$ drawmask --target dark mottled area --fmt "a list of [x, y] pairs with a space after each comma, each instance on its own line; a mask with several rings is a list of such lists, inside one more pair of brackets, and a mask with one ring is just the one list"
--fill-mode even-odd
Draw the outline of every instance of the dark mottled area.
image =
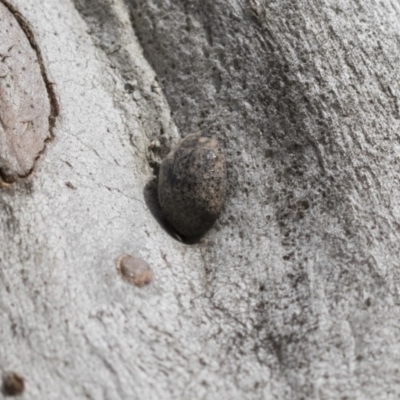
[[[396, 284], [400, 279], [398, 255], [400, 251], [399, 218], [400, 199], [396, 196], [400, 173], [397, 148], [399, 127], [398, 30], [399, 9], [395, 2], [369, 0], [365, 2], [232, 0], [173, 0], [125, 0], [131, 11], [132, 25], [143, 47], [145, 55], [157, 73], [180, 132], [204, 131], [214, 135], [225, 145], [228, 168], [228, 195], [224, 212], [218, 220], [218, 235], [210, 236], [202, 248], [207, 274], [207, 295], [225, 318], [221, 325], [232, 324], [232, 332], [225, 337], [226, 365], [220, 367], [233, 376], [240, 387], [240, 371], [231, 369], [239, 347], [243, 354], [253, 353], [271, 371], [280, 371], [274, 379], [285, 382], [288, 391], [275, 398], [313, 398], [318, 391], [320, 398], [354, 397], [357, 388], [362, 388], [358, 397], [373, 397], [370, 391], [395, 377], [393, 366], [400, 361], [397, 353], [380, 354], [378, 348], [396, 346], [400, 332], [394, 322], [400, 315], [400, 301]], [[384, 360], [379, 378], [371, 365], [382, 356]], [[366, 298], [380, 300], [371, 302], [368, 314], [364, 311]], [[385, 304], [393, 304], [389, 318]], [[253, 329], [247, 330], [249, 321], [254, 321]]]

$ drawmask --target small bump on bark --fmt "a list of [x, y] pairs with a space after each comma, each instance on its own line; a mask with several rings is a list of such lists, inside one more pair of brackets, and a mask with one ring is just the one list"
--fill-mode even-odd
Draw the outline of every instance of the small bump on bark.
[[154, 277], [153, 271], [151, 267], [148, 263], [141, 259], [137, 257], [130, 255], [125, 254], [119, 257], [117, 261], [117, 269], [124, 280], [129, 283], [138, 287], [142, 287], [151, 283]]
[[15, 372], [7, 372], [3, 374], [3, 376], [2, 391], [4, 395], [9, 396], [16, 396], [22, 394], [25, 388], [25, 384], [23, 376]]

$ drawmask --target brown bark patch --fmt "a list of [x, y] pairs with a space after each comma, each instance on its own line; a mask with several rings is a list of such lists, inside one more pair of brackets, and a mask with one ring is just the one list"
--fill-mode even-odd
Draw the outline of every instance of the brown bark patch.
[[26, 177], [32, 170], [37, 159], [45, 147], [46, 141], [51, 139], [55, 119], [58, 113], [58, 109], [54, 93], [45, 73], [41, 56], [31, 31], [23, 17], [7, 3], [3, 1], [0, 5], [0, 178], [6, 182], [13, 182], [22, 177]]

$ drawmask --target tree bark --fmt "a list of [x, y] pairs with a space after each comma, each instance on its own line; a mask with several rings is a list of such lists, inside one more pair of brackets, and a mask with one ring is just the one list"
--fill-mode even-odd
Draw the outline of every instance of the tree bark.
[[[297, 0], [170, 0], [44, 0], [0, 0], [22, 16], [32, 33], [59, 109], [49, 141], [28, 176], [0, 188], [0, 366], [3, 372], [16, 371], [25, 378], [26, 399], [398, 399], [400, 395], [399, 372], [400, 353], [399, 242], [400, 223], [399, 156], [399, 108], [400, 6], [393, 1]], [[198, 131], [218, 138], [224, 144], [228, 167], [228, 196], [223, 213], [212, 229], [197, 243], [187, 244], [167, 228], [158, 208], [154, 179], [160, 161], [184, 136]], [[148, 286], [137, 287], [122, 279], [117, 260], [123, 253], [140, 258], [150, 266], [155, 279]]]

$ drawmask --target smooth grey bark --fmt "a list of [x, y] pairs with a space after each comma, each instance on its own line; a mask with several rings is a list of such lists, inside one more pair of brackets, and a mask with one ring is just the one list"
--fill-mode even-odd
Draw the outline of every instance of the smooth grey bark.
[[[247, 1], [65, 0], [56, 1], [12, 0], [33, 30], [61, 109], [53, 138], [30, 177], [0, 191], [1, 250], [0, 255], [0, 367], [22, 373], [26, 380], [26, 399], [396, 399], [400, 396], [399, 265], [399, 107], [400, 5], [389, 0], [356, 2], [324, 0]], [[188, 245], [169, 235], [155, 217], [148, 184], [159, 161], [182, 136], [198, 131], [215, 134], [225, 144], [228, 163], [229, 187], [226, 208], [214, 228], [197, 244]], [[139, 290], [120, 279], [114, 263], [121, 253], [135, 254], [153, 266], [154, 284]], [[154, 140], [162, 144], [154, 152]]]

